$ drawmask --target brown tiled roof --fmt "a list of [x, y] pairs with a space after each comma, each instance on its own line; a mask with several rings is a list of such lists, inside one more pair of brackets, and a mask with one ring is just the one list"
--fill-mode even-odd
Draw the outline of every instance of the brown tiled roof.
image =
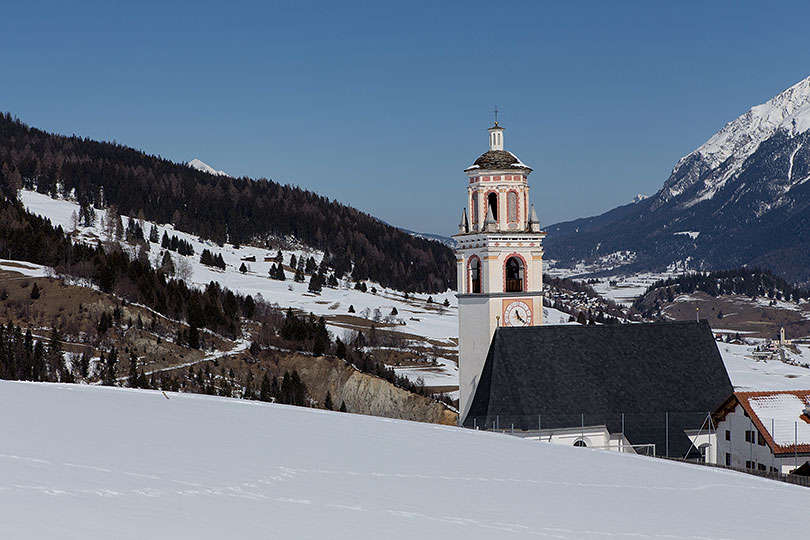
[[503, 150], [489, 150], [482, 155], [475, 161], [473, 166], [466, 170], [476, 167], [482, 170], [506, 170], [513, 169], [530, 170], [532, 169], [520, 162], [518, 158], [510, 152]]
[[[810, 390], [798, 390], [788, 391], [779, 391], [736, 392], [722, 405], [718, 408], [712, 416], [716, 424], [720, 422], [740, 404], [775, 455], [789, 455], [797, 452], [801, 454], [810, 452], [810, 443], [782, 445], [777, 444], [769, 430], [756, 413], [750, 402], [751, 398], [769, 397], [783, 395], [792, 395], [797, 397], [805, 403], [810, 403]], [[797, 411], [795, 421], [803, 421], [810, 424], [810, 420], [801, 411]]]

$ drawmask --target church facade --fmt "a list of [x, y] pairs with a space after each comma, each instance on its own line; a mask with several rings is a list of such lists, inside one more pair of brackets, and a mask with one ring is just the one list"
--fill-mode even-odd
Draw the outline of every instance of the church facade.
[[542, 324], [542, 270], [543, 256], [542, 241], [545, 233], [541, 231], [534, 207], [530, 204], [528, 177], [533, 170], [504, 148], [504, 129], [496, 122], [488, 131], [489, 149], [464, 171], [467, 176], [467, 199], [456, 239], [459, 319], [459, 359], [460, 423], [465, 418], [476, 390], [494, 332], [499, 327], [536, 326]]

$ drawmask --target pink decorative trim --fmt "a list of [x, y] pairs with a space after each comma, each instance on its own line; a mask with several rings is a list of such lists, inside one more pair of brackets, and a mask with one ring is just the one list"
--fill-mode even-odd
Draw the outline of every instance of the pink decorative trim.
[[[517, 190], [512, 189], [507, 192], [507, 223], [520, 223], [520, 198], [519, 194]], [[515, 219], [511, 220], [509, 218], [509, 194], [514, 193], [515, 197]]]

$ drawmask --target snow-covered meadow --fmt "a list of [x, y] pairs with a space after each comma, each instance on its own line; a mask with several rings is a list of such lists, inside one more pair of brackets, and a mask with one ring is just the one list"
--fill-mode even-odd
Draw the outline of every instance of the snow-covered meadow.
[[575, 539], [636, 538], [681, 540], [716, 539], [807, 538], [803, 514], [810, 500], [810, 490], [734, 472], [645, 457], [543, 443], [500, 434], [233, 399], [114, 388], [0, 381], [0, 537], [12, 539], [275, 538], [319, 539], [436, 538], [450, 539], [535, 538]]
[[[354, 289], [351, 282], [342, 279], [337, 289], [325, 287], [319, 294], [308, 292], [308, 280], [302, 283], [294, 282], [292, 272], [285, 270], [286, 281], [271, 280], [268, 274], [273, 261], [265, 262], [265, 257], [275, 258], [277, 251], [248, 246], [220, 245], [176, 229], [171, 225], [143, 221], [144, 232], [147, 237], [153, 225], [157, 227], [159, 239], [165, 233], [187, 242], [194, 248], [194, 255], [184, 256], [174, 252], [169, 252], [176, 264], [181, 259], [185, 259], [191, 269], [189, 284], [202, 287], [213, 281], [236, 292], [255, 296], [260, 295], [265, 301], [326, 317], [329, 328], [338, 337], [342, 338], [352, 325], [344, 321], [330, 321], [331, 316], [350, 315], [350, 305], [354, 310], [354, 315], [368, 319], [393, 322], [391, 329], [432, 341], [452, 355], [457, 351], [455, 340], [458, 335], [457, 302], [453, 291], [432, 295], [432, 303], [427, 302], [429, 294], [412, 295], [406, 300], [402, 292], [382, 287], [378, 283], [368, 282], [366, 293]], [[74, 200], [54, 199], [47, 195], [27, 190], [20, 190], [20, 199], [29, 211], [49, 218], [54, 225], [60, 225], [68, 232], [74, 232], [73, 214], [79, 212], [79, 206]], [[446, 359], [438, 358], [440, 364], [403, 369], [402, 373], [415, 380], [421, 376], [425, 381], [439, 378], [442, 386], [457, 385], [457, 365]], [[96, 224], [91, 227], [77, 227], [73, 238], [93, 243], [104, 238], [103, 222], [106, 218], [106, 210], [96, 210]], [[299, 245], [292, 249], [283, 250], [284, 265], [288, 265], [293, 254], [299, 259], [313, 257], [319, 263], [324, 253]], [[225, 271], [200, 263], [200, 254], [205, 249], [222, 256], [226, 264]], [[151, 243], [149, 257], [155, 265], [159, 265], [163, 250], [159, 244]], [[125, 228], [130, 217], [121, 216]], [[247, 269], [245, 273], [238, 271], [244, 262]], [[255, 256], [255, 262], [244, 260]], [[397, 315], [390, 316], [395, 308]]]

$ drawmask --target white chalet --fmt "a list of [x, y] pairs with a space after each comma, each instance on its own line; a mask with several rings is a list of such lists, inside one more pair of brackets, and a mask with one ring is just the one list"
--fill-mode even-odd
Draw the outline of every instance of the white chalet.
[[789, 391], [736, 392], [712, 414], [715, 430], [687, 432], [688, 436], [699, 449], [708, 463], [762, 471], [788, 473], [804, 465], [810, 458], [810, 390]]

